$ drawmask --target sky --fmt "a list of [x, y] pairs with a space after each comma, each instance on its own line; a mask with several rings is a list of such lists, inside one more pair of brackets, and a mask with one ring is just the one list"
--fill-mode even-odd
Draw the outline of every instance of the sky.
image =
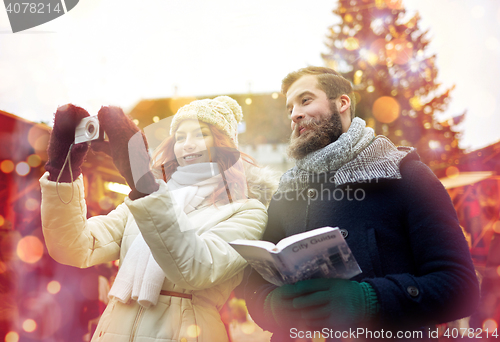
[[[246, 1], [224, 0], [154, 0], [142, 1], [120, 0], [80, 0], [76, 7], [61, 17], [32, 29], [12, 34], [6, 10], [0, 7], [0, 109], [33, 121], [52, 124], [52, 116], [58, 106], [68, 103], [80, 104], [94, 116], [102, 105], [118, 105], [128, 112], [142, 99], [239, 93], [259, 93], [279, 91], [281, 79], [289, 72], [308, 65], [324, 65], [320, 53], [328, 51], [325, 45], [327, 29], [339, 20], [332, 13], [336, 0], [258, 0]], [[463, 134], [460, 147], [471, 150], [486, 146], [500, 140], [500, 13], [500, 1], [493, 0], [403, 0], [403, 4], [409, 13], [420, 12], [420, 28], [428, 29], [431, 42], [427, 51], [437, 54], [438, 80], [444, 88], [455, 85], [450, 106], [439, 118], [447, 118], [467, 111], [465, 122], [459, 126]]]

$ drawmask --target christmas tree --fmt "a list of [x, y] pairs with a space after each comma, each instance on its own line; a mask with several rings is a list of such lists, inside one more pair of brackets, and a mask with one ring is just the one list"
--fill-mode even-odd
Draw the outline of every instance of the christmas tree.
[[444, 111], [450, 100], [450, 93], [454, 87], [442, 90], [437, 80], [438, 69], [435, 64], [436, 56], [430, 55], [426, 50], [430, 41], [426, 36], [429, 31], [422, 31], [419, 27], [419, 14], [408, 16], [400, 0], [339, 0], [337, 8], [333, 12], [340, 17], [341, 22], [330, 27], [327, 45], [330, 51], [322, 55], [327, 65], [338, 71], [353, 83], [357, 102], [356, 116], [363, 118], [378, 134], [387, 135], [396, 145], [415, 146], [421, 158], [438, 176], [443, 176], [447, 167], [458, 164], [462, 151], [458, 145], [459, 134], [456, 126], [463, 120], [465, 113], [447, 120], [439, 121], [436, 114]]

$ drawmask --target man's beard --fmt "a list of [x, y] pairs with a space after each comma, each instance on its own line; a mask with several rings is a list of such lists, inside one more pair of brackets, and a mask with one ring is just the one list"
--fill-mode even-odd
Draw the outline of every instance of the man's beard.
[[[318, 150], [337, 140], [343, 132], [340, 116], [340, 113], [333, 102], [330, 107], [331, 115], [327, 119], [318, 122], [317, 120], [311, 119], [305, 122], [304, 121], [297, 125], [291, 135], [290, 139], [290, 143], [287, 149], [287, 153], [289, 157], [297, 160], [303, 158], [310, 153]], [[299, 137], [299, 126], [307, 128]]]

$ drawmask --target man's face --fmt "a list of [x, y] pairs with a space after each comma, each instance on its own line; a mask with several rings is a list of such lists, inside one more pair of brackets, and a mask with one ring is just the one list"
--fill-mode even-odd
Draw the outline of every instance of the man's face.
[[292, 130], [296, 130], [299, 136], [305, 132], [308, 128], [301, 124], [312, 120], [319, 122], [329, 117], [331, 102], [328, 98], [325, 92], [317, 87], [317, 77], [314, 75], [305, 75], [300, 78], [291, 85], [286, 94], [286, 105], [292, 120], [291, 125]]
[[337, 107], [337, 101], [333, 100], [329, 100], [324, 92], [317, 88], [317, 80], [315, 75], [308, 75], [302, 77], [291, 85], [287, 93], [287, 106], [291, 115], [292, 123], [291, 122], [292, 132], [288, 151], [289, 156], [295, 159], [301, 159], [310, 153], [320, 149], [337, 140], [343, 132], [343, 128], [340, 113]]

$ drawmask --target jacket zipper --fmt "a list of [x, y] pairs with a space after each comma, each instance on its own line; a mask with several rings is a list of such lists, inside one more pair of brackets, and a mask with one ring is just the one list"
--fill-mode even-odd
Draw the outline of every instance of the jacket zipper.
[[144, 310], [144, 306], [140, 306], [140, 308], [137, 314], [132, 328], [130, 337], [129, 342], [133, 342], [135, 339], [136, 332], [139, 324], [139, 322]]

